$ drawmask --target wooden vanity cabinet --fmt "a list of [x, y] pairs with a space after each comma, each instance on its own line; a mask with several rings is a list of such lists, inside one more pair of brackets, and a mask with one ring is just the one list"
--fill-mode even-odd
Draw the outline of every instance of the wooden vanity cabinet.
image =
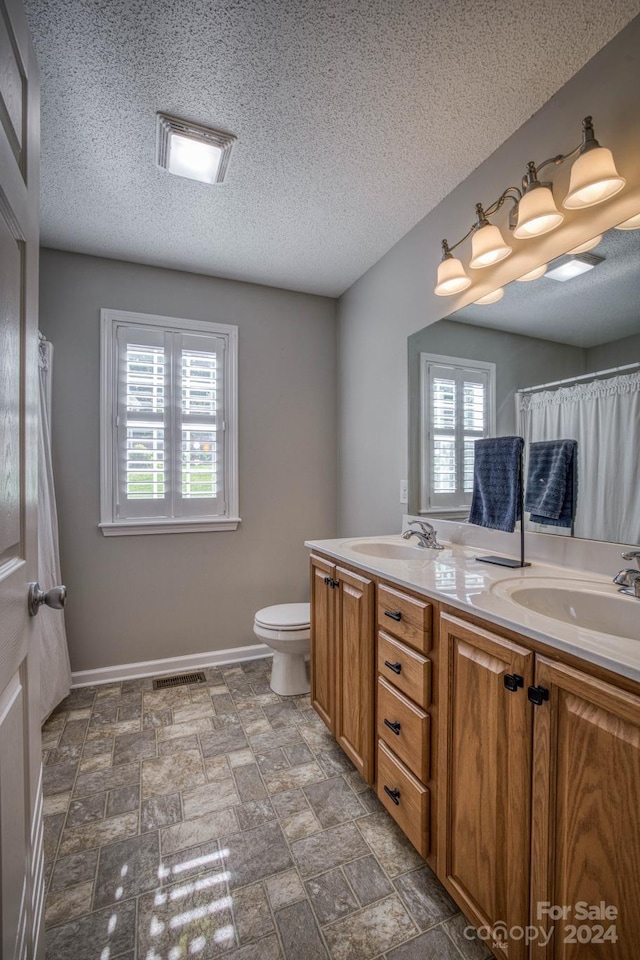
[[[540, 656], [536, 658], [535, 684], [548, 692], [549, 699], [532, 708], [534, 713], [531, 923], [548, 928], [548, 916], [539, 917], [538, 902], [571, 906], [570, 917], [553, 921], [555, 930], [547, 947], [534, 946], [531, 960], [636, 960], [640, 952], [640, 697], [571, 667]], [[575, 915], [579, 902], [616, 908], [618, 917], [584, 921]]]
[[335, 593], [332, 585], [335, 580], [336, 566], [320, 557], [311, 555], [310, 620], [311, 642], [311, 704], [328, 728], [335, 734], [335, 707], [336, 691], [335, 671], [336, 653], [335, 630]]
[[313, 554], [311, 560], [311, 703], [366, 782], [374, 783], [374, 706], [375, 702], [374, 581], [368, 578]]
[[[533, 653], [519, 645], [444, 613], [440, 619], [440, 732], [438, 786], [438, 876], [468, 916], [478, 927], [504, 921], [508, 927], [527, 925], [529, 905], [530, 788], [532, 711], [526, 693], [533, 680]], [[523, 942], [512, 942], [504, 953], [511, 960], [524, 960], [527, 954]]]
[[[529, 945], [516, 938], [492, 947], [496, 956], [517, 960], [637, 960], [640, 931], [640, 697], [589, 672], [561, 663], [445, 612], [440, 617], [440, 705], [438, 788], [438, 876], [469, 918], [477, 925], [500, 929], [539, 927], [545, 932]], [[614, 907], [619, 915], [614, 920], [581, 918], [576, 911], [579, 904]], [[567, 907], [566, 919], [551, 919], [538, 905]], [[613, 923], [616, 941], [601, 939]]]
[[[374, 744], [377, 758], [377, 793], [382, 803], [440, 878], [472, 924], [497, 930], [499, 943], [487, 942], [496, 957], [522, 960], [637, 960], [640, 941], [640, 686], [570, 656], [481, 621], [316, 555], [312, 556], [312, 704], [367, 782], [374, 784]], [[522, 938], [504, 939], [504, 930], [537, 927], [547, 935], [555, 927], [546, 946], [542, 935], [528, 946]], [[602, 919], [581, 918], [576, 912], [580, 903], [610, 910]], [[569, 908], [565, 919], [549, 919], [539, 904]]]

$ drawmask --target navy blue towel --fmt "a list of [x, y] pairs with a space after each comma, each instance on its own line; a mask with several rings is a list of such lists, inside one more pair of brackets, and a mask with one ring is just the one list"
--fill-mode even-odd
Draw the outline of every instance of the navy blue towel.
[[520, 437], [513, 436], [476, 440], [474, 447], [474, 483], [469, 522], [478, 525], [511, 533], [515, 528], [516, 520], [520, 519], [520, 507], [522, 484], [522, 457], [525, 441]]
[[525, 507], [530, 513], [532, 522], [561, 527], [571, 527], [575, 516], [577, 493], [577, 440], [560, 439], [531, 443], [529, 449], [529, 459]]

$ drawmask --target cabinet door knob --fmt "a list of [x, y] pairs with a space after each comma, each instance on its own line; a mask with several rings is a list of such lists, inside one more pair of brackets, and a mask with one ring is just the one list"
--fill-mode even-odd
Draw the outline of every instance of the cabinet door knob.
[[535, 705], [540, 706], [544, 702], [549, 700], [549, 690], [539, 685], [537, 686], [530, 686], [528, 689], [528, 699]]
[[386, 659], [383, 664], [392, 671], [397, 674], [401, 674], [402, 666], [401, 662], [392, 663]]
[[522, 688], [524, 684], [524, 681], [522, 676], [515, 674], [506, 674], [503, 679], [505, 688], [511, 692], [516, 692], [518, 688]]
[[390, 728], [395, 735], [399, 736], [401, 731], [401, 723], [397, 721], [396, 722], [392, 722], [385, 718], [383, 723], [389, 728]]
[[395, 621], [401, 621], [402, 615], [400, 611], [385, 611], [385, 616], [386, 616]]
[[391, 789], [385, 785], [384, 788], [385, 793], [387, 794], [395, 805], [400, 805], [400, 792], [397, 788]]

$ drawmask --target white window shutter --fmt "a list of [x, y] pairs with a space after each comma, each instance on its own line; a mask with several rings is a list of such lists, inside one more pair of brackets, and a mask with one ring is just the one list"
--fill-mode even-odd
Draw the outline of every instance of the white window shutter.
[[237, 327], [102, 310], [101, 449], [101, 524], [104, 534], [162, 532], [162, 523], [167, 530], [210, 529], [235, 529], [237, 525]]
[[421, 354], [422, 423], [422, 482], [421, 511], [426, 512], [440, 509], [455, 512], [470, 507], [473, 484], [474, 447], [476, 439], [492, 435], [494, 412], [493, 408], [495, 365], [433, 355]]

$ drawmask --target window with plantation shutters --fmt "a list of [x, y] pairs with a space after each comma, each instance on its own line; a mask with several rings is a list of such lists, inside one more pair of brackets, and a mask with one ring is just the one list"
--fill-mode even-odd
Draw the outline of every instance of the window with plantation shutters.
[[422, 454], [421, 512], [462, 512], [470, 507], [473, 488], [474, 445], [477, 439], [493, 435], [495, 431], [495, 364], [421, 353], [421, 380], [422, 402], [421, 434]]
[[102, 452], [101, 527], [104, 535], [234, 529], [238, 526], [236, 405], [237, 327], [104, 310], [102, 316], [101, 446]]

